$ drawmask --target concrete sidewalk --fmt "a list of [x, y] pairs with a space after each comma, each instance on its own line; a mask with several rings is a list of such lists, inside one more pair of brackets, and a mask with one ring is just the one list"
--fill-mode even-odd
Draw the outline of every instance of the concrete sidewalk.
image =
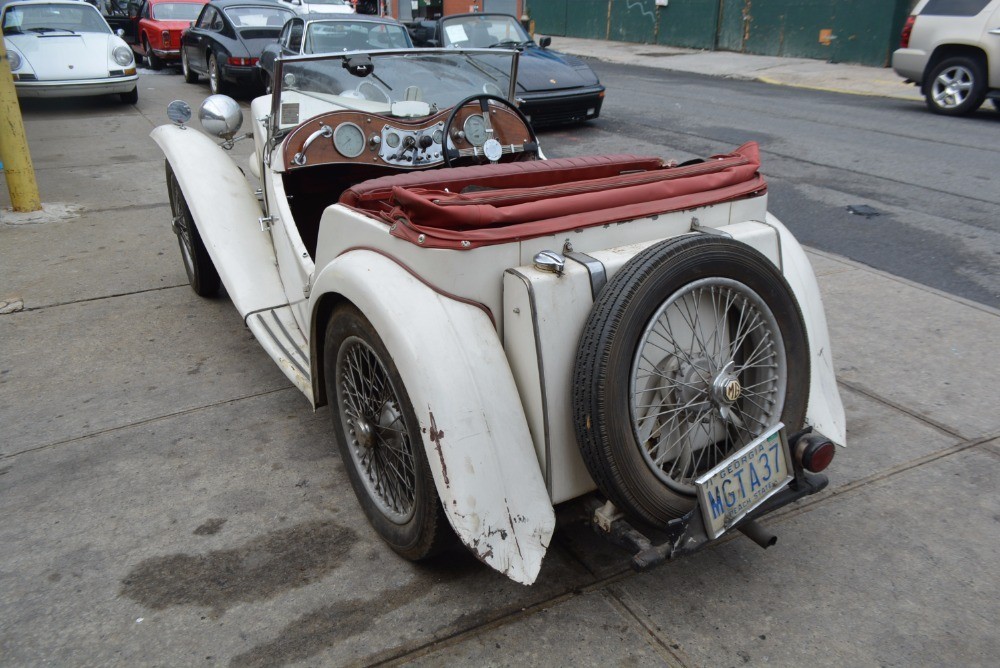
[[606, 62], [738, 79], [756, 80], [768, 83], [835, 92], [915, 100], [923, 99], [918, 89], [911, 84], [907, 84], [890, 68], [879, 68], [848, 64], [837, 64], [811, 59], [762, 56], [722, 51], [703, 51], [665, 46], [563, 37], [553, 37], [552, 49], [575, 55], [598, 59]]
[[[593, 534], [572, 505], [560, 508], [560, 525], [536, 585], [516, 586], [460, 550], [421, 566], [402, 561], [383, 545], [366, 522], [331, 443], [329, 413], [313, 411], [258, 346], [227, 299], [200, 300], [187, 285], [167, 204], [161, 156], [147, 135], [172, 98], [198, 104], [208, 90], [171, 75], [143, 72], [138, 109], [100, 100], [27, 105], [26, 124], [44, 198], [82, 207], [78, 217], [31, 224], [0, 223], [0, 297], [24, 306], [0, 318], [0, 665], [390, 665], [992, 666], [1000, 652], [1000, 550], [1000, 419], [994, 392], [1000, 313], [827, 254], [809, 252], [823, 292], [840, 389], [847, 409], [849, 447], [837, 455], [828, 490], [767, 519], [780, 541], [766, 552], [739, 536], [643, 575], [630, 572], [625, 555]], [[237, 164], [244, 164], [248, 142], [237, 145]], [[10, 205], [0, 181], [0, 207]]]

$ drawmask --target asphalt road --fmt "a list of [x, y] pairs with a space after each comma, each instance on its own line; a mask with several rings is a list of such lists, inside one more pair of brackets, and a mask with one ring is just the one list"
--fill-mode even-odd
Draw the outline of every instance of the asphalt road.
[[[552, 157], [599, 153], [647, 153], [683, 159], [721, 153], [752, 139], [761, 144], [764, 173], [770, 182], [770, 209], [808, 246], [835, 253], [937, 289], [995, 307], [1000, 307], [1000, 115], [989, 103], [970, 118], [950, 118], [929, 114], [922, 104], [901, 100], [830, 93], [591, 61], [608, 90], [601, 118], [583, 126], [541, 132], [542, 148]], [[872, 217], [849, 213], [850, 205], [867, 205], [880, 213]]]

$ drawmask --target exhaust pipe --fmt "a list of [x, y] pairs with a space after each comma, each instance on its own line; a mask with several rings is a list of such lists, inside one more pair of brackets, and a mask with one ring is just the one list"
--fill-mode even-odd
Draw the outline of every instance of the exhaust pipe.
[[739, 527], [739, 531], [749, 538], [763, 549], [766, 549], [776, 544], [777, 540], [777, 536], [754, 520], [743, 524]]

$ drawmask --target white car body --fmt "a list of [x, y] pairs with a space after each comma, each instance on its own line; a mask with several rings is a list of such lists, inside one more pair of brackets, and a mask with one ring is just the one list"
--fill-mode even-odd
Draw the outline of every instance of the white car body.
[[303, 0], [279, 0], [283, 3], [290, 5], [293, 10], [298, 14], [302, 15], [319, 14], [352, 14], [356, 13], [355, 7], [345, 0], [321, 0], [317, 1]]
[[[19, 97], [58, 97], [111, 94], [134, 95], [138, 76], [130, 47], [109, 28], [105, 20], [94, 7], [86, 3], [67, 1], [30, 0], [7, 4], [0, 15], [5, 27], [4, 42], [9, 53], [13, 53], [19, 62], [13, 70], [15, 88]], [[41, 32], [30, 28], [22, 34], [14, 34], [13, 23], [18, 12], [29, 12], [35, 9], [52, 10], [54, 15], [70, 13], [86, 18], [84, 24], [65, 23], [67, 29], [57, 29]], [[120, 54], [116, 62], [116, 51]], [[126, 61], [125, 50], [129, 53]]]
[[[250, 114], [256, 150], [248, 167], [261, 180], [261, 200], [238, 167], [210, 137], [188, 128], [164, 125], [151, 134], [165, 154], [222, 283], [253, 334], [293, 384], [316, 406], [325, 403], [322, 330], [331, 300], [349, 300], [373, 324], [397, 367], [418, 419], [424, 450], [441, 502], [456, 534], [481, 560], [520, 583], [531, 583], [536, 577], [555, 526], [553, 505], [592, 492], [595, 488], [576, 443], [570, 393], [577, 342], [595, 302], [593, 275], [584, 265], [568, 261], [559, 275], [536, 267], [533, 260], [538, 252], [571, 248], [601, 262], [610, 278], [640, 252], [667, 238], [705, 234], [726, 236], [760, 252], [782, 271], [801, 308], [812, 357], [808, 388], [792, 388], [809, 394], [806, 422], [842, 446], [846, 436], [844, 413], [835, 380], [829, 338], [818, 286], [806, 255], [787, 229], [766, 211], [766, 194], [696, 208], [642, 216], [626, 224], [590, 226], [464, 249], [432, 248], [393, 235], [390, 225], [334, 200], [322, 213], [314, 251], [302, 241], [286, 191], [290, 170], [280, 143], [267, 144], [269, 116], [276, 112], [270, 95], [254, 99]], [[302, 120], [337, 109], [336, 95], [324, 100], [299, 96]]]

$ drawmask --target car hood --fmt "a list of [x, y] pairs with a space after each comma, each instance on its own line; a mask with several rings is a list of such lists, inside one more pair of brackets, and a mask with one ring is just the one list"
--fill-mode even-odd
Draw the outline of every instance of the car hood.
[[579, 58], [532, 45], [525, 48], [521, 54], [518, 67], [517, 88], [519, 92], [549, 91], [594, 86], [600, 82], [591, 68]]
[[[265, 47], [275, 42], [280, 34], [280, 28], [266, 27], [258, 28], [243, 28], [238, 30], [239, 41], [247, 51], [247, 55], [251, 57], [259, 57]], [[234, 53], [233, 55], [243, 55]]]
[[6, 42], [14, 46], [31, 68], [38, 80], [56, 80], [105, 78], [109, 76], [110, 40], [120, 41], [109, 34], [99, 33], [52, 33], [45, 35], [9, 35], [5, 37]]

